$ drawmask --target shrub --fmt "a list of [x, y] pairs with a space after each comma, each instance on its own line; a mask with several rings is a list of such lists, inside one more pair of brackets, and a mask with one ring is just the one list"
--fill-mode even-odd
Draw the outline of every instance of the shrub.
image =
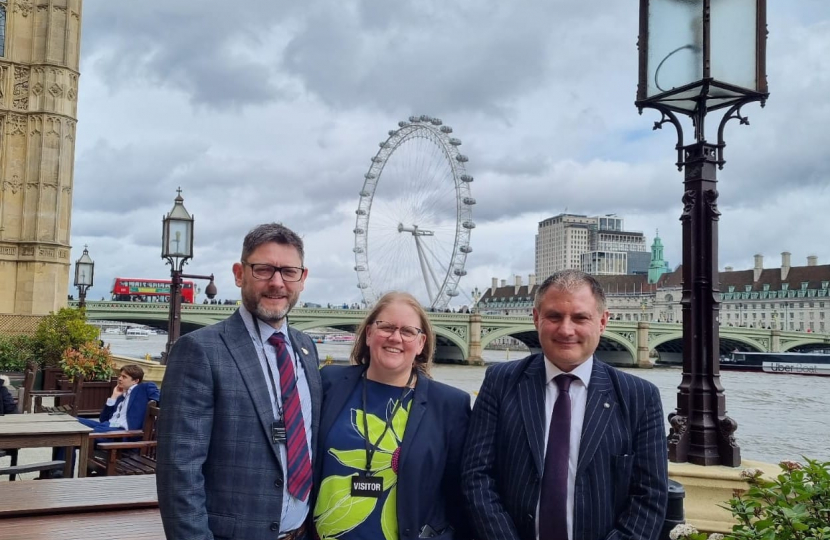
[[109, 346], [101, 346], [98, 342], [92, 341], [81, 345], [78, 349], [67, 348], [61, 357], [60, 366], [68, 377], [73, 380], [78, 375], [83, 375], [85, 381], [109, 381], [115, 366]]
[[[739, 523], [734, 525], [732, 533], [724, 536], [729, 540], [830, 540], [830, 462], [822, 462], [805, 458], [806, 464], [792, 461], [782, 461], [779, 465], [782, 472], [773, 480], [764, 479], [758, 469], [747, 469], [741, 474], [749, 482], [749, 489], [734, 496], [728, 503], [728, 507]], [[671, 533], [672, 540], [703, 540], [724, 537], [697, 532], [691, 525], [678, 525]]]
[[85, 311], [68, 308], [62, 308], [57, 313], [53, 312], [43, 318], [38, 326], [35, 336], [37, 344], [37, 352], [41, 365], [56, 366], [60, 364], [63, 353], [69, 348], [78, 349], [84, 344], [97, 339], [100, 331], [94, 326], [86, 323]]
[[34, 337], [26, 335], [16, 335], [14, 336], [0, 336], [0, 371], [9, 372], [23, 372], [28, 362], [36, 362], [36, 341]]

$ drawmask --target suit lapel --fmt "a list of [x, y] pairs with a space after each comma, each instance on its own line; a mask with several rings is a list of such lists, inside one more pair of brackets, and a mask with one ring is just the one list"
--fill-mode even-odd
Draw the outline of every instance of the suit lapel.
[[[419, 371], [416, 371], [418, 378], [405, 429], [399, 457], [399, 485], [402, 481], [417, 483], [419, 474], [423, 471], [418, 467], [420, 461], [418, 457], [422, 456], [423, 444], [429, 444], [429, 437], [418, 437], [418, 431], [427, 411], [430, 379]], [[397, 503], [398, 515], [406, 515], [407, 511], [412, 508], [411, 498], [415, 493], [411, 490], [397, 488]], [[420, 447], [419, 451], [415, 451], [416, 446]], [[414, 455], [413, 459], [408, 459]]]
[[516, 392], [520, 405], [522, 417], [532, 456], [540, 476], [544, 471], [544, 452], [543, 448], [544, 440], [545, 412], [544, 413], [545, 399], [544, 387], [545, 381], [544, 356], [540, 354], [532, 357], [518, 383]]
[[581, 440], [580, 443], [577, 470], [577, 476], [581, 474], [590, 462], [600, 443], [610, 420], [614, 415], [617, 404], [612, 391], [613, 389], [606, 366], [595, 358], [589, 386]]
[[[262, 428], [268, 440], [271, 441], [271, 427], [274, 420], [273, 407], [263, 371], [259, 361], [257, 352], [253, 344], [252, 339], [246, 328], [241, 315], [238, 311], [227, 321], [226, 332], [221, 336], [241, 374], [242, 379], [249, 393]], [[272, 450], [276, 458], [280, 459], [278, 445], [270, 444]]]
[[320, 434], [328, 434], [355, 388], [361, 379], [361, 375], [365, 370], [365, 366], [355, 366], [343, 370], [343, 374], [340, 380], [331, 382], [326, 395], [326, 405], [323, 417], [320, 422]]

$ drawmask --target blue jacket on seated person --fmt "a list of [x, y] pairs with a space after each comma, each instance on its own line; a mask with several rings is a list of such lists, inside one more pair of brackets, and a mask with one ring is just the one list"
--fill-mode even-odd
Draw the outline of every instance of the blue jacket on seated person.
[[[138, 430], [143, 429], [143, 425], [149, 401], [160, 401], [160, 391], [156, 384], [152, 382], [143, 382], [136, 385], [131, 389], [129, 402], [127, 405], [126, 417], [128, 430]], [[116, 399], [115, 403], [111, 406], [105, 405], [100, 414], [99, 419], [101, 423], [109, 422], [119, 405], [125, 398], [124, 394]]]

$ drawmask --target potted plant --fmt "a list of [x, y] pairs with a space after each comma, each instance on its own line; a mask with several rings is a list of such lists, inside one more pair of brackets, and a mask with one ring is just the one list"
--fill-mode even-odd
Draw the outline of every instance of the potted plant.
[[793, 461], [782, 461], [779, 465], [782, 472], [773, 479], [764, 478], [760, 470], [750, 468], [743, 471], [742, 476], [749, 484], [749, 490], [737, 493], [728, 503], [728, 507], [738, 522], [729, 534], [707, 534], [696, 530], [691, 524], [677, 525], [670, 533], [671, 540], [789, 540], [830, 539], [830, 462], [822, 462], [805, 458], [806, 464]]
[[63, 374], [60, 364], [64, 351], [70, 348], [77, 349], [83, 344], [96, 340], [99, 334], [98, 328], [86, 323], [85, 310], [81, 309], [63, 308], [44, 317], [39, 324], [35, 334], [37, 362], [43, 366], [43, 390], [55, 390], [59, 388], [57, 381]]
[[76, 348], [70, 347], [64, 350], [60, 362], [60, 368], [66, 377], [59, 380], [59, 386], [61, 390], [71, 390], [74, 379], [81, 374], [84, 379], [81, 390], [80, 399], [76, 404], [79, 414], [92, 414], [100, 412], [104, 404], [111, 394], [114, 383], [112, 375], [115, 365], [109, 346], [103, 346], [99, 341], [89, 341]]

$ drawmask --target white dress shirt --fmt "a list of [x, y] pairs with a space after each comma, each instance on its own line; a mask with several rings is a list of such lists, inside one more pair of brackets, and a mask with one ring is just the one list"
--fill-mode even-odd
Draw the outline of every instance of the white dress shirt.
[[[124, 398], [116, 409], [111, 418], [109, 419], [108, 424], [111, 427], [121, 428], [125, 430], [129, 429], [126, 413], [131, 392], [135, 385], [133, 385], [124, 393]], [[118, 399], [119, 398], [108, 398], [106, 404], [108, 406], [114, 406]]]
[[[568, 537], [572, 540], [573, 536], [575, 480], [579, 454], [580, 442], [587, 402], [587, 389], [590, 381], [593, 365], [593, 356], [568, 373], [577, 377], [571, 384], [569, 390], [571, 401], [571, 413], [570, 436], [569, 459], [567, 485], [567, 502], [566, 509]], [[559, 394], [559, 389], [554, 379], [558, 375], [565, 373], [545, 358], [545, 409], [544, 448], [546, 453], [553, 408]], [[539, 504], [537, 502], [536, 521], [536, 538], [539, 538], [538, 526]]]
[[[296, 386], [300, 400], [310, 459], [312, 455], [311, 442], [311, 430], [312, 408], [311, 397], [307, 379], [302, 363], [293, 349], [286, 320], [278, 330], [254, 317], [244, 306], [240, 305], [239, 312], [253, 341], [268, 389], [271, 399], [274, 420], [279, 420], [279, 410], [276, 404], [282, 402], [275, 348], [268, 341], [272, 334], [279, 331], [284, 335], [287, 350], [294, 363]], [[280, 524], [281, 533], [291, 531], [303, 525], [309, 510], [309, 501], [300, 501], [288, 493], [287, 451], [285, 443], [279, 445], [280, 459], [283, 471], [283, 476], [286, 480], [283, 487], [283, 503]], [[270, 365], [271, 372], [277, 380], [272, 380], [266, 362]]]

